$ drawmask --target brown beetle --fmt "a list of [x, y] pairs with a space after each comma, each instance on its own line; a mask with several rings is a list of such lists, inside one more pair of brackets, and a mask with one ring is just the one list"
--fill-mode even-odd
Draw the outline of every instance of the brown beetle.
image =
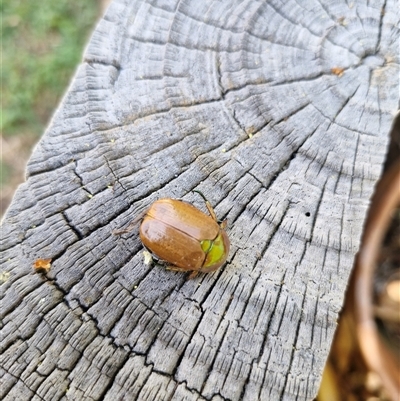
[[[148, 249], [159, 259], [167, 263], [169, 270], [182, 271], [192, 271], [190, 278], [196, 276], [198, 272], [209, 272], [214, 271], [224, 264], [229, 254], [230, 242], [225, 230], [226, 220], [220, 223], [217, 219], [213, 208], [200, 192], [199, 193], [205, 200], [210, 217], [190, 204], [182, 201], [168, 198], [158, 200], [152, 204], [145, 214], [140, 227], [140, 237], [143, 244]], [[128, 228], [114, 233], [119, 234], [131, 231], [132, 226], [137, 223], [137, 219], [130, 224]]]

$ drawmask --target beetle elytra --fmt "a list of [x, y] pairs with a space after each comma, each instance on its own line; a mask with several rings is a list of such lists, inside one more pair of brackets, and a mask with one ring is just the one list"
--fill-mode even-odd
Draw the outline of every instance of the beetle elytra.
[[[225, 230], [227, 221], [219, 222], [212, 207], [200, 191], [196, 191], [204, 198], [210, 215], [204, 213], [189, 203], [171, 198], [166, 198], [155, 201], [145, 213], [139, 230], [140, 238], [144, 246], [148, 249], [160, 260], [166, 263], [169, 270], [185, 272], [192, 271], [190, 278], [195, 277], [198, 272], [211, 272], [216, 270], [224, 264], [229, 254], [230, 242]], [[138, 217], [124, 230], [113, 232], [119, 234], [131, 231], [132, 227], [137, 223]]]

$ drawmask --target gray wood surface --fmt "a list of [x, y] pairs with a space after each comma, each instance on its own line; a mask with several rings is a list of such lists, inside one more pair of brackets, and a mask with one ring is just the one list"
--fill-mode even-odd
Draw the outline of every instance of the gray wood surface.
[[[279, 1], [115, 0], [97, 27], [66, 96], [28, 163], [26, 183], [19, 187], [2, 225], [2, 274], [1, 399], [8, 400], [215, 400], [311, 400], [316, 396], [360, 238], [370, 198], [384, 162], [390, 129], [399, 103], [399, 9], [397, 1]], [[193, 189], [203, 191], [221, 219], [228, 218], [231, 250], [227, 265], [216, 272], [187, 281], [187, 275], [145, 265], [137, 231], [116, 238], [111, 231], [122, 228], [156, 199], [163, 197], [182, 198], [205, 210], [203, 202]], [[52, 258], [51, 268], [47, 275], [36, 274], [31, 265], [39, 258]]]

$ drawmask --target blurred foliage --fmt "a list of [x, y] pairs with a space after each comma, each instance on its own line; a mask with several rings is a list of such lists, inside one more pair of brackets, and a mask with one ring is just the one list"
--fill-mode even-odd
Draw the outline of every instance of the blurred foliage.
[[55, 109], [58, 105], [77, 67], [82, 59], [84, 48], [105, 5], [106, 0], [54, 0], [2, 0], [1, 5], [2, 55], [1, 80], [1, 131], [0, 142], [1, 152], [0, 173], [0, 216], [3, 216], [13, 196], [15, 189], [24, 179], [25, 165], [34, 144], [44, 132]]
[[43, 132], [54, 109], [64, 92], [82, 56], [84, 46], [98, 16], [99, 5], [97, 0], [87, 0], [83, 1], [71, 0], [40, 0], [2, 0], [2, 113], [1, 126], [3, 134], [7, 136], [27, 133], [39, 136]]
[[2, 161], [0, 161], [0, 187], [4, 185], [4, 184], [7, 180], [7, 178], [10, 173], [10, 169], [8, 165]]

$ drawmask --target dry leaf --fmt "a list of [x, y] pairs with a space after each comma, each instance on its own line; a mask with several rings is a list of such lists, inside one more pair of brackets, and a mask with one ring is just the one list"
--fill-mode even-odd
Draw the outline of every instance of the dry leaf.
[[33, 266], [36, 272], [37, 271], [39, 273], [46, 273], [50, 270], [51, 266], [51, 260], [53, 259], [38, 259], [34, 262]]
[[332, 73], [340, 77], [342, 76], [345, 70], [344, 69], [344, 68], [337, 67], [333, 67], [331, 70]]

